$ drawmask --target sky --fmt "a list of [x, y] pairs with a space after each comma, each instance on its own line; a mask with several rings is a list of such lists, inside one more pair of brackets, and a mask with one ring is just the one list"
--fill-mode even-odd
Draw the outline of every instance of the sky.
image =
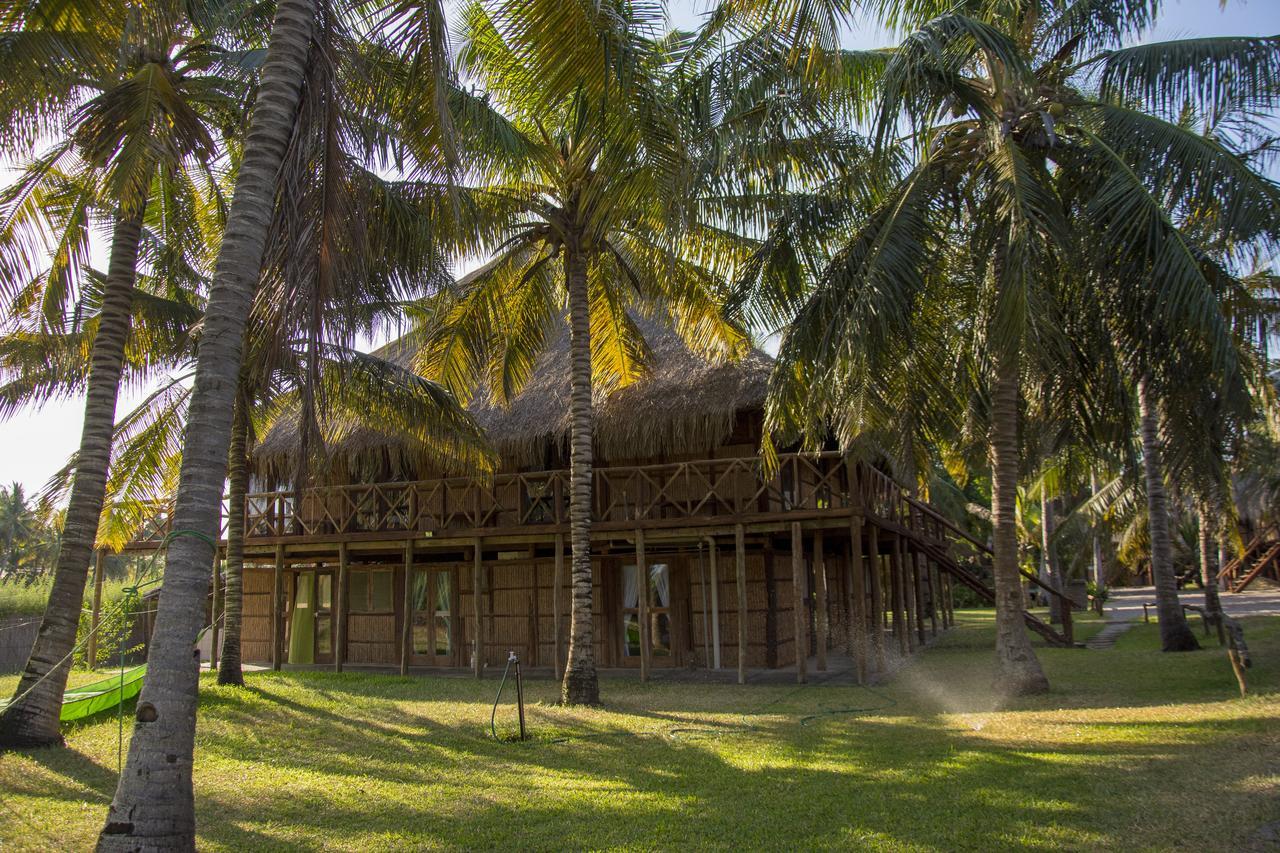
[[[40, 409], [25, 409], [0, 424], [0, 484], [20, 482], [29, 494], [38, 492], [78, 446], [82, 415], [83, 399], [75, 398], [52, 403]], [[1280, 32], [1280, 0], [1230, 0], [1223, 8], [1217, 0], [1166, 0], [1162, 17], [1144, 40], [1164, 40], [1187, 37], [1223, 35], [1271, 35]], [[693, 28], [711, 4], [702, 0], [670, 0], [671, 25], [683, 28]], [[845, 45], [852, 48], [877, 47], [892, 43], [890, 35], [873, 26], [853, 25], [846, 34]], [[128, 389], [122, 395], [118, 408], [119, 415], [125, 413], [142, 399], [145, 389]], [[94, 258], [99, 269], [105, 265], [102, 258]], [[0, 181], [6, 171], [0, 167]], [[0, 164], [5, 159], [0, 151]]]

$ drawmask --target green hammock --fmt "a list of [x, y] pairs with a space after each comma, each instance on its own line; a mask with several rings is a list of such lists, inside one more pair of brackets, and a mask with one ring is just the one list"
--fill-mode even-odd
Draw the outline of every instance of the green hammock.
[[[71, 721], [85, 718], [117, 706], [121, 703], [134, 697], [140, 692], [146, 671], [146, 664], [142, 664], [92, 683], [64, 691], [60, 721]], [[0, 701], [0, 714], [9, 706], [10, 700]]]
[[134, 697], [140, 692], [146, 671], [146, 664], [141, 664], [109, 677], [65, 692], [60, 717], [61, 721], [71, 721], [85, 718], [111, 708], [115, 708], [121, 703]]

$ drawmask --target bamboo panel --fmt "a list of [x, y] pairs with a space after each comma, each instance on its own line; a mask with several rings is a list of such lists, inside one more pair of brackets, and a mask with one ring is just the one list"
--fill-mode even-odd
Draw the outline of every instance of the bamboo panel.
[[261, 616], [245, 616], [242, 620], [241, 634], [242, 642], [258, 641], [269, 644], [270, 638], [270, 618]]
[[395, 620], [394, 615], [373, 615], [352, 613], [348, 615], [347, 634], [348, 642], [357, 643], [390, 643], [394, 646], [396, 641]]
[[242, 616], [246, 619], [253, 617], [262, 617], [269, 618], [271, 610], [271, 593], [266, 593], [242, 594]]
[[514, 589], [529, 589], [533, 587], [535, 573], [533, 567], [528, 563], [502, 562], [489, 564], [492, 568], [492, 581], [494, 590]]
[[529, 612], [530, 597], [533, 592], [528, 586], [516, 589], [495, 590], [491, 597], [493, 612], [494, 617], [504, 616], [526, 616]]
[[393, 664], [399, 660], [398, 650], [395, 642], [360, 642], [349, 640], [347, 651], [347, 662], [355, 664]]
[[243, 593], [247, 599], [250, 594], [261, 593], [269, 595], [272, 590], [273, 582], [273, 570], [255, 569], [245, 568], [242, 573]]
[[[267, 641], [249, 640], [242, 636], [241, 650], [242, 660], [248, 663], [267, 663], [270, 659], [270, 646], [269, 637]], [[269, 627], [267, 632], [269, 636]]]

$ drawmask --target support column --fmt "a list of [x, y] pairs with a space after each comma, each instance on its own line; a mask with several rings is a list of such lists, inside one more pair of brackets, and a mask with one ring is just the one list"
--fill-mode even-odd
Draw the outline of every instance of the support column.
[[712, 660], [713, 668], [718, 671], [721, 667], [721, 649], [717, 555], [716, 543], [714, 537], [708, 537], [709, 553], [711, 618], [712, 640], [713, 645]]
[[815, 603], [816, 657], [816, 667], [818, 671], [827, 671], [827, 649], [829, 630], [828, 591], [825, 567], [823, 532], [817, 529], [813, 537], [813, 568]]
[[908, 540], [900, 535], [899, 539], [900, 557], [900, 564], [904, 596], [903, 601], [906, 617], [904, 624], [907, 635], [907, 647], [909, 653], [914, 653], [917, 645], [916, 634], [919, 618], [917, 594], [918, 590], [914, 580], [913, 568], [914, 564], [914, 554]]
[[400, 675], [407, 675], [408, 671], [412, 634], [413, 608], [413, 575], [414, 547], [413, 540], [406, 540], [404, 547], [404, 557], [403, 616], [400, 658]]
[[748, 617], [746, 579], [745, 531], [743, 524], [736, 524], [735, 529], [737, 605], [738, 661], [738, 684], [746, 684], [747, 648], [747, 623]]
[[800, 522], [791, 522], [791, 560], [793, 599], [794, 644], [798, 683], [805, 683], [807, 679], [808, 638], [806, 628], [807, 619], [805, 613], [803, 541]]
[[219, 644], [219, 612], [218, 607], [221, 576], [218, 549], [215, 545], [212, 570], [210, 615], [211, 619], [210, 630], [210, 672], [216, 672], [218, 668]]
[[283, 544], [278, 544], [275, 549], [271, 622], [272, 636], [271, 660], [273, 670], [280, 671], [282, 667], [283, 643], [283, 574], [284, 548]]
[[349, 550], [346, 542], [340, 542], [338, 548], [339, 563], [334, 593], [333, 613], [335, 622], [333, 655], [335, 671], [342, 672], [345, 658], [347, 611], [347, 578], [349, 567]]
[[554, 565], [552, 586], [554, 675], [557, 681], [562, 679], [564, 666], [562, 622], [562, 601], [564, 577], [564, 535], [557, 532], [554, 539]]
[[640, 652], [640, 675], [642, 683], [649, 681], [651, 650], [649, 617], [650, 619], [649, 582], [645, 551], [644, 530], [638, 528], [635, 532], [635, 549]]
[[868, 526], [869, 542], [869, 577], [871, 585], [871, 642], [877, 673], [884, 673], [885, 667], [883, 621], [884, 621], [884, 602], [882, 578], [882, 564], [879, 545], [879, 529], [874, 523]]
[[917, 551], [912, 562], [916, 607], [916, 626], [919, 645], [923, 647], [927, 640], [925, 623], [926, 615], [926, 608], [924, 592], [924, 580], [927, 570], [923, 565], [924, 557], [922, 553]]
[[906, 625], [906, 611], [901, 548], [901, 536], [895, 533], [891, 539], [890, 564], [891, 605], [893, 612], [892, 629], [899, 648], [899, 654], [905, 658], [909, 653], [909, 631]]
[[928, 572], [929, 584], [929, 631], [935, 638], [938, 634], [938, 590], [942, 586], [938, 581], [938, 563], [925, 557], [924, 566]]
[[864, 523], [862, 516], [850, 516], [850, 577], [851, 599], [849, 609], [849, 652], [854, 661], [859, 684], [865, 683], [867, 672], [867, 630], [865, 581], [866, 577], [862, 537]]
[[98, 653], [98, 631], [100, 623], [101, 605], [104, 581], [105, 563], [105, 552], [99, 548], [95, 551], [94, 568], [94, 588], [92, 600], [91, 623], [91, 631], [88, 642], [87, 657], [90, 669], [96, 669]]
[[481, 678], [483, 670], [483, 615], [482, 592], [482, 539], [476, 538], [473, 543], [473, 573], [472, 581], [474, 632], [474, 644], [473, 671], [476, 678]]

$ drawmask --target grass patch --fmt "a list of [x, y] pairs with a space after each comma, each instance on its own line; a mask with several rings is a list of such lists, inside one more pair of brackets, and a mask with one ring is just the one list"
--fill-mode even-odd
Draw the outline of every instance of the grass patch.
[[[201, 849], [604, 848], [856, 848], [908, 850], [1041, 848], [1104, 849], [1229, 848], [1243, 844], [1256, 826], [1274, 818], [1280, 783], [1280, 619], [1246, 619], [1258, 695], [1241, 701], [1221, 650], [1161, 655], [1155, 625], [1137, 625], [1109, 652], [1038, 648], [1055, 689], [1049, 694], [998, 708], [990, 694], [992, 615], [971, 611], [956, 628], [887, 684], [870, 690], [851, 686], [716, 686], [605, 680], [603, 710], [556, 707], [556, 684], [536, 680], [526, 683], [531, 743], [494, 742], [487, 733], [495, 679], [314, 673], [254, 673], [243, 691], [202, 682], [196, 777]], [[110, 718], [68, 729], [68, 748], [0, 755], [0, 848], [91, 847], [116, 781], [116, 722]], [[514, 732], [514, 710], [501, 708], [499, 736]], [[11, 690], [16, 679], [0, 677], [0, 690]], [[1081, 619], [1081, 635], [1098, 627]]]

